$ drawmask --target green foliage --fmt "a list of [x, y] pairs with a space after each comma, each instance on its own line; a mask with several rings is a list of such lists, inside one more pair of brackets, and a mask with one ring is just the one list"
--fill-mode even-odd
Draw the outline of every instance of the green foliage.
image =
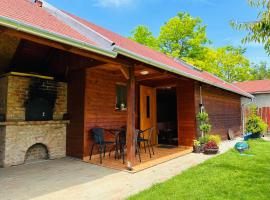
[[209, 133], [211, 130], [212, 126], [211, 125], [207, 123], [204, 123], [199, 126], [200, 131], [203, 131], [205, 133]]
[[210, 135], [207, 135], [207, 134], [199, 138], [200, 145], [201, 144], [206, 144], [210, 139]]
[[259, 15], [258, 13], [257, 19], [250, 22], [239, 23], [237, 22], [231, 22], [232, 27], [233, 27], [239, 30], [246, 31], [247, 35], [244, 37], [242, 41], [243, 43], [254, 42], [263, 44], [265, 49], [269, 56], [270, 54], [270, 5], [270, 1], [268, 0], [248, 0], [249, 3], [251, 7], [254, 7], [260, 10]]
[[129, 38], [139, 43], [149, 47], [156, 50], [159, 50], [158, 42], [156, 38], [154, 37], [152, 33], [147, 26], [141, 25], [139, 25], [131, 32], [132, 34], [131, 38], [130, 36]]
[[221, 143], [221, 139], [220, 135], [212, 135], [206, 134], [206, 135], [199, 138], [198, 140], [200, 143], [201, 144], [205, 144], [209, 142], [209, 141], [213, 141], [214, 142], [218, 145]]
[[211, 135], [213, 134], [209, 135], [209, 141], [213, 141], [218, 145], [221, 143], [221, 139], [220, 135], [215, 134], [217, 135]]
[[180, 12], [174, 17], [170, 19], [161, 27], [160, 32], [158, 38], [160, 50], [166, 54], [176, 58], [185, 58], [185, 57], [194, 59], [198, 59], [200, 60], [204, 58], [204, 54], [205, 46], [203, 46], [210, 43], [210, 42], [206, 35], [206, 26], [201, 24], [202, 20], [199, 18], [194, 18], [187, 13]]
[[246, 132], [248, 133], [257, 134], [261, 134], [266, 132], [268, 126], [267, 125], [257, 114], [257, 108], [254, 106], [250, 107], [251, 113], [246, 122]]
[[200, 141], [196, 140], [195, 141], [194, 139], [193, 144], [195, 147], [200, 147], [201, 145]]
[[204, 122], [208, 121], [208, 113], [204, 112], [201, 112], [197, 114], [197, 118], [201, 121]]
[[160, 28], [160, 34], [155, 38], [148, 27], [140, 25], [132, 31], [131, 39], [137, 42], [164, 53], [174, 58], [181, 59], [190, 64], [195, 66], [200, 69], [207, 71], [214, 74], [224, 80], [230, 82], [236, 81], [253, 80], [256, 75], [254, 68], [251, 67], [248, 59], [244, 55], [245, 49], [240, 47], [226, 46], [218, 48], [212, 48], [208, 45], [212, 42], [207, 38], [206, 31], [206, 26], [202, 24], [202, 21], [199, 17], [195, 18], [187, 13], [180, 12], [174, 17], [170, 19]]
[[252, 69], [253, 67], [252, 75], [254, 80], [257, 80], [270, 79], [270, 69], [268, 66], [267, 68], [267, 63], [265, 62], [261, 62], [258, 64], [253, 64]]

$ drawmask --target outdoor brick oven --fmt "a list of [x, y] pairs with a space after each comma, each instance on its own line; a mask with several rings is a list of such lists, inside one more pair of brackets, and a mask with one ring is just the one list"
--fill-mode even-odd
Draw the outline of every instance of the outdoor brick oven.
[[67, 84], [63, 82], [58, 82], [48, 77], [44, 77], [28, 74], [12, 73], [0, 77], [0, 166], [4, 167], [22, 164], [29, 161], [44, 159], [54, 159], [64, 157], [66, 154], [66, 126], [69, 121], [65, 120], [65, 115], [67, 112]]

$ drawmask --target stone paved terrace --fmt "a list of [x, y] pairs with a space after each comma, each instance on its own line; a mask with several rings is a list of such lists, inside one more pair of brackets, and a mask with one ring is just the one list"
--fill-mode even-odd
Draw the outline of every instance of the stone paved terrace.
[[[196, 154], [192, 153], [142, 171], [134, 174], [123, 171], [119, 171], [93, 165], [77, 160], [67, 158], [63, 159], [46, 161], [2, 169], [0, 169], [0, 200], [47, 200], [62, 199], [66, 200], [113, 199], [122, 199], [130, 195], [138, 192], [156, 183], [164, 181], [190, 167], [198, 164], [212, 157], [211, 155]], [[234, 146], [237, 140], [232, 141], [226, 141], [221, 144], [221, 154]]]

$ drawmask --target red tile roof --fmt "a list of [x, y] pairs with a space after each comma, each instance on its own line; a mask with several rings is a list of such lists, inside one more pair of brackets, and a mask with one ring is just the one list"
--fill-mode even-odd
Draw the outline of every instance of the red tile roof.
[[[116, 46], [120, 47], [126, 51], [130, 52], [134, 54], [147, 59], [171, 69], [183, 75], [227, 90], [246, 96], [250, 96], [250, 95], [233, 85], [223, 81], [215, 76], [204, 71], [197, 70], [186, 64], [178, 61], [161, 53], [144, 46], [103, 28], [85, 20], [77, 17], [73, 15], [69, 14], [72, 17], [81, 23], [87, 26], [109, 40], [114, 42]], [[2, 16], [25, 23], [43, 29], [75, 39], [102, 48], [99, 44], [95, 42], [91, 39], [78, 32], [70, 26], [69, 26], [45, 10], [33, 3], [28, 0], [0, 0], [0, 16]]]
[[252, 94], [261, 93], [270, 93], [270, 80], [254, 80], [256, 81], [252, 81], [238, 82], [233, 84], [245, 91]]
[[105, 37], [112, 41], [118, 46], [129, 51], [139, 55], [161, 63], [196, 77], [201, 78], [212, 83], [221, 87], [224, 88], [234, 91], [238, 93], [246, 95], [245, 92], [233, 85], [224, 81], [217, 77], [207, 72], [194, 69], [185, 66], [185, 65], [175, 61], [176, 60], [164, 54], [149, 48], [145, 46], [135, 42], [129, 39], [118, 34], [96, 25], [90, 22], [71, 14], [68, 14], [80, 22], [94, 30]]
[[62, 35], [91, 44], [94, 44], [94, 42], [79, 33], [73, 29], [69, 26], [62, 22], [52, 15], [50, 14], [40, 7], [39, 7], [34, 3], [33, 3], [28, 0], [0, 0], [0, 16], [6, 17], [15, 20], [49, 31]]

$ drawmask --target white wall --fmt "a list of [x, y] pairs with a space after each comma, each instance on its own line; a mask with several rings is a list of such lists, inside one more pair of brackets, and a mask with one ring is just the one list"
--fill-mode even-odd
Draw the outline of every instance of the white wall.
[[[270, 107], [270, 94], [255, 94], [254, 97], [255, 95], [254, 104], [256, 104], [259, 108], [262, 107]], [[250, 100], [249, 98], [242, 97], [241, 100], [241, 104], [245, 104], [251, 101]]]

